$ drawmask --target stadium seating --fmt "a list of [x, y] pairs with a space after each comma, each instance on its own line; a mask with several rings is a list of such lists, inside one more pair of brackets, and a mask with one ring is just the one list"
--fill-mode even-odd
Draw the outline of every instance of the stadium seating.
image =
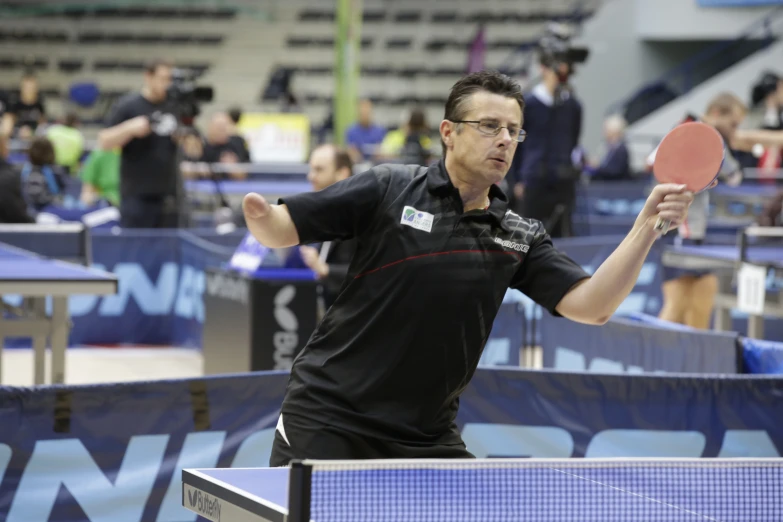
[[[264, 101], [260, 97], [272, 72], [280, 66], [292, 70], [292, 90], [315, 126], [321, 123], [328, 114], [334, 90], [335, 36], [335, 11], [332, 1], [317, 7], [304, 0], [276, 0], [260, 4], [251, 0], [237, 0], [218, 7], [180, 2], [106, 7], [107, 3], [94, 0], [58, 6], [58, 2], [40, 2], [36, 17], [2, 16], [0, 24], [0, 89], [15, 90], [22, 71], [31, 67], [37, 71], [43, 91], [67, 94], [69, 85], [76, 82], [95, 82], [102, 88], [104, 98], [138, 87], [143, 61], [151, 56], [164, 56], [203, 73], [202, 82], [215, 88], [215, 102], [203, 108], [205, 113], [240, 103], [248, 110], [278, 111], [278, 100]], [[448, 89], [465, 70], [467, 50], [481, 23], [486, 27], [486, 66], [499, 67], [514, 50], [533, 46], [547, 21], [572, 19], [574, 0], [487, 0], [479, 5], [465, 0], [420, 2], [405, 0], [393, 3], [367, 0], [364, 7], [361, 47], [362, 55], [360, 94], [376, 101], [376, 120], [386, 126], [398, 125], [403, 109], [417, 104], [424, 107], [432, 123], [440, 119]], [[54, 116], [65, 110], [60, 96], [47, 96], [47, 107]]]

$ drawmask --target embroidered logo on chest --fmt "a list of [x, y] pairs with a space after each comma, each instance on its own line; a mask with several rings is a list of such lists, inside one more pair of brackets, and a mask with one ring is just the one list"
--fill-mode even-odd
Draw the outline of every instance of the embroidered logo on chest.
[[403, 210], [400, 223], [425, 232], [431, 232], [434, 216], [429, 213], [420, 211], [410, 206], [405, 206]]

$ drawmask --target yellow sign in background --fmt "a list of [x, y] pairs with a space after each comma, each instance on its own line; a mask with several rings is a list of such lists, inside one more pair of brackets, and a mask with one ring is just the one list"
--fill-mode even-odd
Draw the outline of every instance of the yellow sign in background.
[[272, 162], [306, 162], [309, 153], [310, 127], [309, 118], [302, 114], [288, 114], [244, 113], [238, 125], [238, 129], [247, 140], [251, 161], [255, 163]]

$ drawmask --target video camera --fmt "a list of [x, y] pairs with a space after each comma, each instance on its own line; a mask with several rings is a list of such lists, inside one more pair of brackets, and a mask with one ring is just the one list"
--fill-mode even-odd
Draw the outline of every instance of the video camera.
[[570, 41], [573, 35], [570, 27], [566, 25], [557, 23], [552, 23], [547, 26], [545, 34], [539, 41], [540, 63], [546, 67], [552, 69], [557, 73], [561, 83], [566, 83], [573, 72], [574, 64], [585, 62], [590, 52], [587, 48], [571, 46]]
[[779, 75], [771, 71], [765, 71], [759, 81], [752, 87], [751, 100], [754, 107], [762, 103], [767, 97], [778, 89], [778, 84], [781, 79]]
[[213, 97], [213, 87], [196, 85], [196, 80], [204, 73], [197, 71], [177, 68], [172, 70], [172, 82], [167, 92], [167, 96], [168, 100], [173, 101], [176, 106], [176, 110], [182, 123], [189, 126], [192, 125], [193, 119], [200, 114], [200, 109], [199, 104], [212, 101]]

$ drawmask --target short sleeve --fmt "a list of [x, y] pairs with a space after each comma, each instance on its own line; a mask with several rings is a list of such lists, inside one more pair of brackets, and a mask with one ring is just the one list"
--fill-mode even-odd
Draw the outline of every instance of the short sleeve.
[[577, 263], [555, 248], [549, 235], [545, 233], [542, 226], [541, 231], [532, 244], [524, 261], [512, 280], [511, 287], [520, 291], [554, 315], [559, 316], [555, 309], [565, 295], [580, 281], [590, 277]]
[[306, 192], [278, 199], [280, 204], [286, 204], [297, 230], [301, 244], [305, 244], [333, 240], [343, 240], [360, 236], [371, 224], [385, 192], [384, 186], [388, 184], [388, 179], [375, 168], [338, 182], [318, 192]]
[[105, 128], [113, 127], [131, 118], [132, 117], [130, 113], [128, 100], [122, 100], [117, 102], [111, 110], [105, 121]]

